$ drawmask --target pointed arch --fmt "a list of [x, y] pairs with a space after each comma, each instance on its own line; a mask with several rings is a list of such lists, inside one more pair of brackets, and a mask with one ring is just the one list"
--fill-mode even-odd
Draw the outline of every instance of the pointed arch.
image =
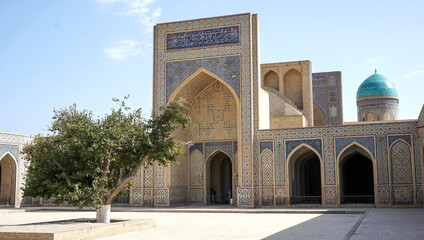
[[[239, 106], [239, 98], [237, 94], [233, 88], [226, 82], [215, 74], [204, 68], [200, 67], [198, 70], [191, 75], [178, 86], [171, 95], [168, 102], [176, 100], [183, 96], [178, 95], [184, 95], [188, 94], [184, 92], [184, 88], [188, 88], [189, 92], [195, 95], [192, 99], [185, 99], [190, 102], [205, 88], [212, 83], [217, 80], [227, 87], [233, 95], [237, 102], [237, 106]], [[192, 81], [200, 77], [205, 77], [204, 81]]]
[[313, 104], [313, 112], [314, 126], [324, 126], [325, 118], [321, 110], [317, 105]]
[[[234, 187], [233, 174], [234, 166], [233, 161], [228, 154], [221, 150], [217, 149], [206, 157], [206, 169], [205, 178], [206, 182], [205, 186], [206, 198], [205, 204], [210, 204], [214, 202], [223, 203], [228, 201], [227, 194], [228, 190], [229, 191], [233, 192]], [[212, 195], [211, 197], [212, 188], [216, 195], [213, 198], [214, 200], [212, 201]]]
[[339, 177], [338, 181], [340, 197], [340, 203], [368, 203], [372, 204], [375, 203], [376, 181], [376, 167], [374, 155], [370, 151], [368, 148], [357, 142], [352, 142], [352, 143], [343, 148], [340, 152], [337, 158], [337, 168]]
[[323, 162], [319, 153], [311, 146], [305, 143], [303, 143], [296, 147], [287, 157], [286, 169], [288, 169], [288, 174], [286, 174], [286, 181], [289, 185], [288, 190], [289, 204], [322, 204], [322, 190], [323, 176], [322, 172], [323, 168]]
[[215, 150], [207, 156], [205, 157], [206, 161], [206, 163], [210, 162], [212, 158], [216, 156], [217, 154], [221, 153], [225, 155], [232, 161], [232, 158], [227, 153], [220, 149], [217, 149]]
[[272, 70], [269, 70], [264, 76], [264, 80], [263, 84], [264, 86], [272, 88], [276, 90], [277, 91], [281, 90], [280, 89], [279, 77], [277, 73]]
[[13, 154], [8, 151], [0, 156], [0, 168], [1, 172], [0, 177], [0, 205], [3, 204], [17, 205], [18, 178], [18, 165], [17, 161], [13, 155]]
[[1, 155], [0, 160], [0, 162], [2, 158], [3, 159], [7, 154], [14, 162], [15, 166], [18, 166], [18, 163], [16, 159], [10, 151], [7, 151]]
[[300, 72], [294, 69], [290, 69], [284, 76], [284, 85], [283, 87], [284, 91], [284, 95], [294, 102], [299, 109], [299, 110], [303, 110], [303, 91], [302, 80], [302, 76]]
[[373, 163], [373, 165], [375, 161], [375, 157], [374, 156], [368, 148], [361, 144], [355, 141], [354, 141], [342, 149], [339, 153], [337, 157], [337, 162], [340, 163], [342, 155], [343, 154], [348, 154], [352, 153], [348, 151], [351, 151], [358, 150], [360, 153], [366, 156], [368, 156]]
[[321, 156], [319, 152], [313, 147], [310, 145], [306, 143], [303, 143], [293, 149], [289, 154], [287, 158], [287, 163], [291, 157], [292, 159], [292, 155], [297, 152], [300, 148], [304, 147], [312, 151], [318, 156], [320, 161], [322, 162]]

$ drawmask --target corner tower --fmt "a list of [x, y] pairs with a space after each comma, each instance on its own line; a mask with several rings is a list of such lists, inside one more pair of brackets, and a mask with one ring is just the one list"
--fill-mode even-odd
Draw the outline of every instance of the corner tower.
[[369, 77], [362, 83], [358, 89], [357, 94], [357, 103], [358, 121], [381, 121], [398, 120], [399, 116], [399, 103], [398, 92], [394, 84], [388, 79], [375, 71], [375, 73]]

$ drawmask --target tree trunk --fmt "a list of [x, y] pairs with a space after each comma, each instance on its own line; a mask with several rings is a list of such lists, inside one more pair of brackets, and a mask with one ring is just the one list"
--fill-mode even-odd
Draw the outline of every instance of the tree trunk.
[[97, 208], [96, 217], [96, 222], [99, 223], [110, 223], [110, 219], [111, 205], [105, 205], [98, 209]]

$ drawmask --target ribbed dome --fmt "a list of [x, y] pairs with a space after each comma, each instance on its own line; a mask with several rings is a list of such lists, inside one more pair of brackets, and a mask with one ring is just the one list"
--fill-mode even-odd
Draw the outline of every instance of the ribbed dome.
[[380, 74], [375, 73], [369, 77], [363, 82], [362, 83], [358, 89], [357, 94], [357, 100], [364, 98], [384, 96], [386, 96], [398, 98], [398, 92], [396, 88], [392, 82], [388, 79], [382, 75]]

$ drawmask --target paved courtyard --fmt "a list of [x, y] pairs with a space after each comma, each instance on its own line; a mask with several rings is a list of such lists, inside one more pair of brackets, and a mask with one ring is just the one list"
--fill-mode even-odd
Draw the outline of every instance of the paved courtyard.
[[[189, 208], [188, 210], [194, 212], [187, 212], [180, 208], [162, 209], [146, 209], [154, 212], [143, 212], [145, 209], [133, 209], [140, 212], [134, 212], [129, 209], [122, 208], [119, 212], [112, 212], [112, 218], [131, 218], [156, 219], [156, 228], [115, 236], [107, 237], [100, 240], [124, 239], [249, 239], [348, 239], [356, 240], [363, 239], [423, 239], [424, 233], [424, 209], [412, 209], [408, 208], [398, 209], [364, 209], [368, 212], [364, 214], [327, 214], [315, 213], [310, 209], [305, 209], [303, 213], [273, 213], [272, 211], [280, 209], [216, 209], [223, 212], [214, 212], [206, 213], [205, 210], [214, 210], [203, 208]], [[95, 212], [57, 211], [37, 211], [33, 212], [20, 212], [4, 214], [0, 214], [0, 230], [17, 228], [19, 225], [47, 221], [78, 218], [95, 218]], [[178, 209], [181, 212], [166, 212], [164, 211]], [[256, 213], [262, 210], [266, 210], [269, 213]], [[291, 211], [298, 211], [299, 209], [282, 209]], [[344, 209], [329, 209], [329, 211], [338, 211]], [[363, 209], [348, 209], [355, 211]], [[244, 211], [239, 213], [233, 211]]]

